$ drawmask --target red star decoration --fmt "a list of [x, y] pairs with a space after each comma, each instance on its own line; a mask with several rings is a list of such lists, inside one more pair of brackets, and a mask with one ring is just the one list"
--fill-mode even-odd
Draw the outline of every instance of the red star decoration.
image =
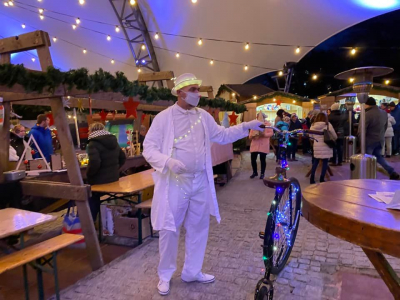
[[53, 114], [51, 113], [49, 113], [45, 115], [50, 119], [49, 127], [50, 126], [54, 125], [54, 121]]
[[104, 108], [99, 114], [101, 118], [102, 121], [105, 121], [108, 114], [108, 112], [106, 112], [105, 113]]
[[141, 117], [141, 123], [142, 125], [145, 119], [146, 115], [146, 114], [143, 113]]
[[132, 115], [136, 120], [137, 117], [137, 112], [136, 110], [140, 102], [136, 101], [133, 101], [133, 98], [131, 97], [130, 96], [128, 101], [123, 103], [124, 106], [126, 110], [126, 118], [128, 118]]
[[281, 104], [281, 100], [277, 100], [277, 102], [276, 102], [279, 107]]
[[234, 111], [230, 116], [229, 114], [230, 124], [231, 125], [236, 125], [237, 121], [238, 115], [234, 114], [236, 113]]

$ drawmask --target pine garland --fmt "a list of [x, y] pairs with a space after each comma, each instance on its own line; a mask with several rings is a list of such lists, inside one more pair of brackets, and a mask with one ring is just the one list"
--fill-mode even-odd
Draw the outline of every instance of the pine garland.
[[[127, 97], [133, 97], [137, 96], [149, 103], [159, 100], [173, 101], [177, 101], [177, 97], [171, 94], [171, 90], [167, 88], [152, 88], [146, 85], [141, 85], [137, 80], [132, 82], [127, 79], [123, 72], [116, 72], [115, 76], [108, 72], [101, 69], [97, 70], [94, 74], [90, 74], [86, 68], [82, 68], [63, 72], [53, 67], [49, 67], [46, 72], [31, 72], [25, 69], [23, 65], [4, 64], [0, 66], [0, 85], [4, 85], [10, 88], [16, 84], [23, 86], [26, 92], [34, 92], [43, 93], [43, 91], [54, 93], [55, 89], [62, 85], [66, 86], [68, 90], [75, 88], [85, 91], [89, 94], [100, 92], [99, 91], [120, 93]], [[206, 106], [218, 108], [222, 110], [234, 111], [237, 113], [242, 113], [247, 110], [245, 106], [232, 103], [220, 98], [212, 99], [207, 99], [203, 98], [200, 102], [200, 106]]]

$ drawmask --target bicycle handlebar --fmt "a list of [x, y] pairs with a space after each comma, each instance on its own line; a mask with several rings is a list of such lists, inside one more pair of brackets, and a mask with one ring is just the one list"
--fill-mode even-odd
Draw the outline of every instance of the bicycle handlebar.
[[325, 133], [318, 131], [306, 129], [299, 129], [291, 131], [283, 131], [277, 128], [272, 126], [260, 125], [260, 128], [268, 129], [272, 129], [277, 132], [282, 133], [287, 133], [291, 135], [296, 134], [309, 134], [322, 135]]

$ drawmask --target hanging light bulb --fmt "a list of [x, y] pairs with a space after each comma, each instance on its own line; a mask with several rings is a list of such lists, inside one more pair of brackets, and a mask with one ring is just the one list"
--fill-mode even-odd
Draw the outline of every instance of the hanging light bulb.
[[111, 61], [111, 64], [114, 64], [115, 62], [113, 58]]
[[75, 24], [72, 24], [72, 28], [75, 30], [77, 27]]
[[300, 47], [297, 47], [295, 51], [296, 54], [299, 54], [300, 52]]
[[136, 4], [136, 1], [134, 0], [130, 0], [130, 5], [132, 5], [132, 6]]
[[79, 0], [79, 2], [81, 5], [85, 4], [85, 0]]
[[38, 9], [40, 14], [41, 14], [45, 11], [41, 8]]
[[192, 0], [190, 1], [194, 4], [197, 3], [197, 0]]
[[38, 2], [42, 2], [42, 0], [37, 0]]
[[318, 78], [318, 77], [315, 73], [312, 78], [313, 80], [317, 80]]
[[253, 99], [256, 100], [257, 98], [257, 96], [253, 96]]
[[214, 60], [212, 58], [210, 61], [210, 65], [213, 65], [214, 64]]
[[159, 39], [159, 35], [157, 31], [154, 37], [157, 41]]
[[83, 53], [86, 54], [87, 52], [87, 50], [85, 49], [83, 49]]
[[385, 80], [385, 84], [388, 85], [390, 84], [390, 80]]
[[76, 24], [80, 24], [81, 23], [80, 18], [76, 18]]
[[250, 47], [248, 41], [245, 46], [245, 50], [249, 50]]
[[146, 50], [146, 47], [143, 43], [141, 47], [142, 50]]
[[33, 61], [31, 62], [35, 62], [35, 58], [30, 59]]
[[107, 37], [108, 42], [109, 41], [111, 40], [111, 36], [109, 34]]
[[53, 37], [53, 41], [56, 42], [57, 42], [57, 37]]
[[279, 71], [278, 74], [280, 76], [284, 75], [283, 74], [283, 71]]
[[357, 51], [356, 48], [352, 48], [351, 53], [351, 55], [355, 55]]
[[141, 68], [139, 66], [138, 71], [139, 74], [141, 72]]
[[232, 97], [235, 97], [237, 95], [234, 93], [232, 93]]
[[353, 83], [355, 79], [353, 78], [349, 78], [350, 83]]
[[273, 98], [273, 102], [276, 102], [276, 98]]
[[20, 26], [24, 29], [26, 28], [26, 25], [24, 23]]
[[179, 51], [178, 54], [177, 52], [175, 56], [178, 58], [180, 57]]
[[117, 33], [120, 32], [120, 29], [118, 25], [115, 27], [115, 30]]
[[9, 6], [8, 2], [4, 2], [4, 6], [8, 7]]
[[293, 103], [296, 103], [295, 99], [294, 101], [293, 99]]
[[202, 39], [201, 37], [198, 41], [198, 45], [201, 46], [203, 44]]
[[9, 6], [13, 6], [14, 5], [13, 1], [9, 0], [11, 1], [8, 2]]
[[247, 71], [248, 70], [248, 66], [246, 65], [245, 64], [244, 70]]
[[39, 15], [39, 16], [42, 21], [44, 19], [44, 15], [42, 14]]

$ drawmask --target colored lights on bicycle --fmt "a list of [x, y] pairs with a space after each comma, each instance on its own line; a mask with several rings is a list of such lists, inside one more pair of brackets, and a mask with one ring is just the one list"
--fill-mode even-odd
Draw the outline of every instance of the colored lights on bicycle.
[[275, 245], [273, 248], [273, 251], [277, 251], [277, 247]]
[[263, 260], [267, 260], [267, 257], [265, 256], [263, 256]]
[[274, 236], [275, 239], [279, 239], [280, 237], [278, 233], [275, 233]]

